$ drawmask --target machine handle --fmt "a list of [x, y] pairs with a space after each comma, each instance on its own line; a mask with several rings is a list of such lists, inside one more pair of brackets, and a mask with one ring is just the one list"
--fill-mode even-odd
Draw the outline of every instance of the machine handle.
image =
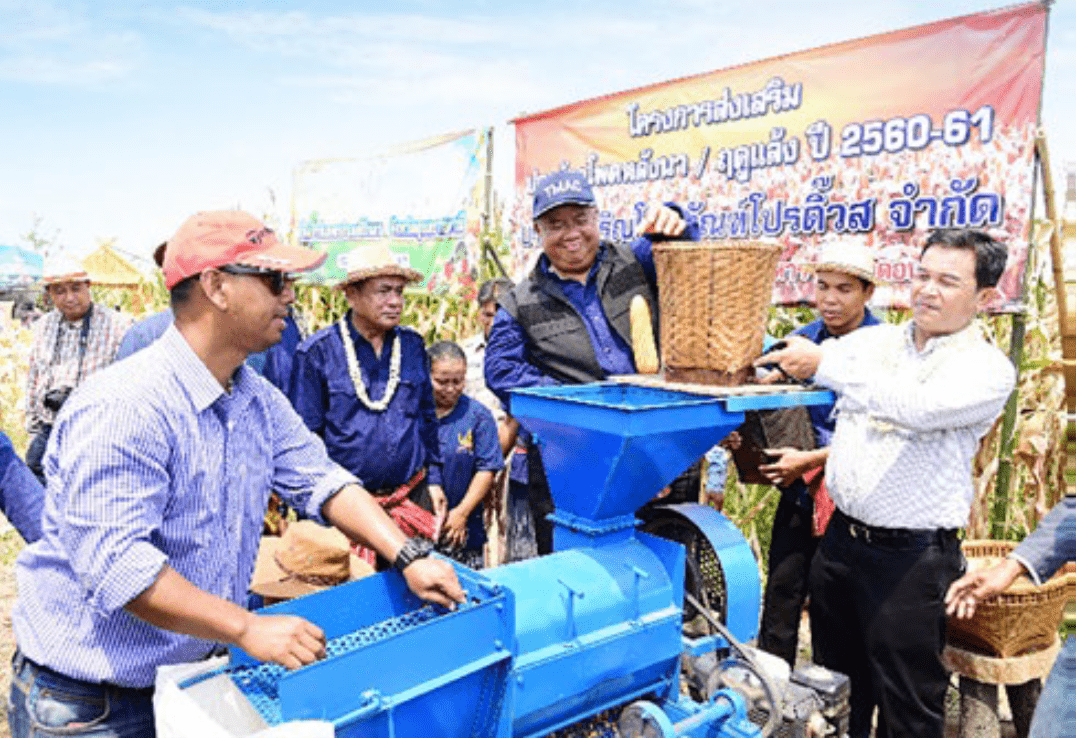
[[573, 641], [577, 639], [577, 629], [574, 614], [574, 603], [576, 598], [583, 599], [586, 592], [581, 590], [577, 590], [560, 578], [556, 579], [566, 590], [568, 594], [568, 599], [566, 609], [566, 640]]
[[624, 566], [628, 568], [633, 574], [633, 594], [632, 598], [633, 606], [633, 611], [632, 622], [638, 623], [641, 614], [640, 593], [640, 580], [649, 578], [650, 574], [646, 571], [630, 563], [625, 563]]
[[380, 692], [376, 690], [368, 690], [362, 694], [366, 698], [366, 702], [360, 707], [335, 719], [333, 722], [334, 727], [340, 727], [361, 720], [374, 714], [383, 708], [383, 698]]

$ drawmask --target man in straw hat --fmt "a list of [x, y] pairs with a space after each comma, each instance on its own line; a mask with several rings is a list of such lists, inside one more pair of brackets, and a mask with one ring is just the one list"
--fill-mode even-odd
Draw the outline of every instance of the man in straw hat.
[[[815, 521], [830, 508], [820, 483], [820, 473], [829, 453], [828, 446], [834, 430], [833, 403], [808, 408], [817, 448], [810, 450], [787, 448], [765, 449], [772, 462], [759, 467], [759, 471], [782, 490], [774, 520], [768, 559], [768, 573], [759, 638], [759, 647], [785, 659], [794, 668], [802, 610], [807, 598], [807, 578], [820, 535], [828, 518]], [[879, 322], [867, 307], [875, 285], [874, 253], [863, 241], [847, 239], [824, 244], [815, 263], [815, 302], [821, 317], [795, 331], [794, 335], [802, 336], [816, 344], [844, 336], [861, 327], [875, 325]], [[818, 481], [809, 488], [804, 475]]]
[[759, 358], [757, 364], [777, 363], [787, 372], [837, 391], [837, 422], [826, 467], [826, 485], [836, 509], [812, 563], [809, 586], [814, 660], [849, 676], [851, 681], [850, 737], [864, 738], [870, 734], [873, 709], [878, 706], [878, 733], [895, 737], [942, 736], [948, 675], [941, 660], [946, 622], [943, 594], [965, 566], [957, 533], [967, 524], [974, 493], [970, 469], [980, 441], [1002, 410], [1015, 382], [1015, 371], [1003, 353], [987, 342], [975, 319], [977, 310], [991, 300], [1007, 259], [1006, 247], [979, 230], [935, 230], [925, 242], [911, 287], [912, 319], [907, 324], [873, 326], [819, 345], [803, 337], [791, 337], [785, 349]]
[[287, 274], [317, 267], [325, 255], [282, 244], [271, 230], [245, 212], [201, 212], [184, 223], [169, 242], [163, 268], [175, 318], [173, 326], [147, 349], [92, 376], [68, 402], [58, 420], [45, 460], [48, 485], [40, 540], [23, 550], [16, 564], [20, 593], [12, 617], [17, 644], [9, 719], [14, 737], [92, 729], [118, 736], [153, 736], [152, 691], [157, 666], [203, 659], [221, 643], [236, 645], [257, 659], [295, 668], [324, 656], [324, 632], [314, 624], [296, 617], [258, 615], [244, 609], [269, 496], [274, 490], [313, 521], [335, 524], [350, 540], [362, 542], [395, 563], [416, 595], [449, 606], [464, 596], [449, 563], [424, 557], [424, 548], [407, 538], [350, 474], [327, 458], [322, 442], [307, 429], [283, 395], [243, 363], [247, 355], [279, 342], [292, 292]]
[[[414, 330], [400, 325], [406, 284], [422, 280], [420, 272], [400, 265], [386, 243], [358, 246], [346, 256], [346, 275], [336, 286], [344, 292], [350, 308], [340, 320], [301, 343], [295, 354], [289, 397], [308, 428], [324, 440], [329, 457], [356, 476], [408, 534], [436, 541], [448, 504], [442, 489], [442, 467], [435, 405], [423, 338]], [[373, 564], [373, 551], [363, 550], [359, 554]]]
[[[535, 185], [533, 204], [534, 227], [542, 245], [542, 252], [531, 274], [502, 296], [488, 339], [485, 362], [486, 383], [508, 408], [510, 389], [530, 386], [599, 381], [611, 375], [636, 373], [632, 343], [628, 308], [633, 297], [641, 294], [649, 304], [655, 332], [657, 324], [656, 274], [651, 249], [654, 241], [671, 239], [698, 240], [697, 223], [675, 206], [652, 203], [638, 226], [639, 237], [629, 246], [601, 241], [595, 196], [583, 173], [562, 169], [543, 178]], [[530, 446], [530, 501], [541, 554], [552, 549], [552, 528], [545, 517], [553, 508], [536, 447]]]
[[82, 265], [73, 256], [62, 253], [45, 260], [42, 281], [54, 309], [34, 324], [34, 339], [31, 351], [26, 393], [27, 409], [26, 427], [32, 438], [26, 457], [26, 463], [43, 484], [44, 478], [41, 463], [56, 415], [70, 394], [84, 379], [112, 362], [129, 323], [119, 313], [105, 306], [94, 303], [90, 291], [90, 278]]

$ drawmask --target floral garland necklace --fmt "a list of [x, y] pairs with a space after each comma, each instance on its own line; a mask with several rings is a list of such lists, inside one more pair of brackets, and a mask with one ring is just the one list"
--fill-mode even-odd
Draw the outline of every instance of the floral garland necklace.
[[381, 412], [385, 410], [393, 397], [400, 382], [401, 355], [400, 348], [400, 340], [394, 336], [391, 350], [389, 378], [382, 398], [375, 402], [370, 400], [365, 383], [360, 370], [354, 347], [349, 334], [347, 322], [350, 313], [345, 313], [338, 323], [348, 367], [348, 371], [358, 398], [365, 407], [374, 412]]

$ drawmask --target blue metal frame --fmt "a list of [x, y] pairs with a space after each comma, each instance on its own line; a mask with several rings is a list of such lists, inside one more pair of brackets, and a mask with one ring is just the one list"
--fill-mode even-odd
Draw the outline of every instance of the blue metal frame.
[[691, 503], [665, 506], [661, 510], [683, 516], [705, 535], [719, 559], [726, 579], [728, 603], [726, 624], [733, 636], [743, 642], [757, 637], [761, 597], [761, 586], [758, 564], [748, 543], [737, 527], [725, 515], [710, 507]]
[[[257, 708], [278, 722], [306, 718], [333, 720], [337, 735], [394, 738], [398, 735], [536, 737], [578, 721], [604, 709], [644, 696], [656, 701], [649, 709], [676, 736], [756, 736], [738, 694], [729, 692], [702, 706], [679, 695], [686, 548], [678, 543], [635, 531], [634, 513], [686, 467], [744, 421], [744, 411], [828, 401], [831, 393], [806, 390], [778, 394], [708, 397], [670, 390], [611, 383], [525, 389], [513, 393], [513, 412], [540, 440], [555, 507], [557, 553], [476, 573], [453, 562], [468, 599], [453, 612], [420, 602], [397, 572], [389, 572], [264, 609], [263, 614], [295, 613], [321, 626], [329, 640], [330, 658], [285, 674], [280, 667], [258, 665], [234, 648], [230, 669], [239, 689], [242, 670], [273, 669], [264, 680], [248, 679], [248, 685], [266, 705]], [[742, 534], [721, 513], [699, 505], [673, 505], [663, 510], [685, 518], [708, 539], [721, 563], [728, 589], [727, 625], [736, 638], [747, 641], [757, 635], [760, 594], [758, 566]]]

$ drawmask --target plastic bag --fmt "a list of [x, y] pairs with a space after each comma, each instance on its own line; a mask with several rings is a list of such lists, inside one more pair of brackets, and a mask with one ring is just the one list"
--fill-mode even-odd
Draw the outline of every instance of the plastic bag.
[[271, 727], [264, 722], [226, 675], [220, 675], [201, 682], [187, 689], [180, 689], [180, 684], [227, 664], [228, 657], [221, 657], [193, 663], [158, 667], [154, 699], [155, 724], [158, 738], [300, 738], [334, 738], [333, 723], [322, 721], [294, 721]]

